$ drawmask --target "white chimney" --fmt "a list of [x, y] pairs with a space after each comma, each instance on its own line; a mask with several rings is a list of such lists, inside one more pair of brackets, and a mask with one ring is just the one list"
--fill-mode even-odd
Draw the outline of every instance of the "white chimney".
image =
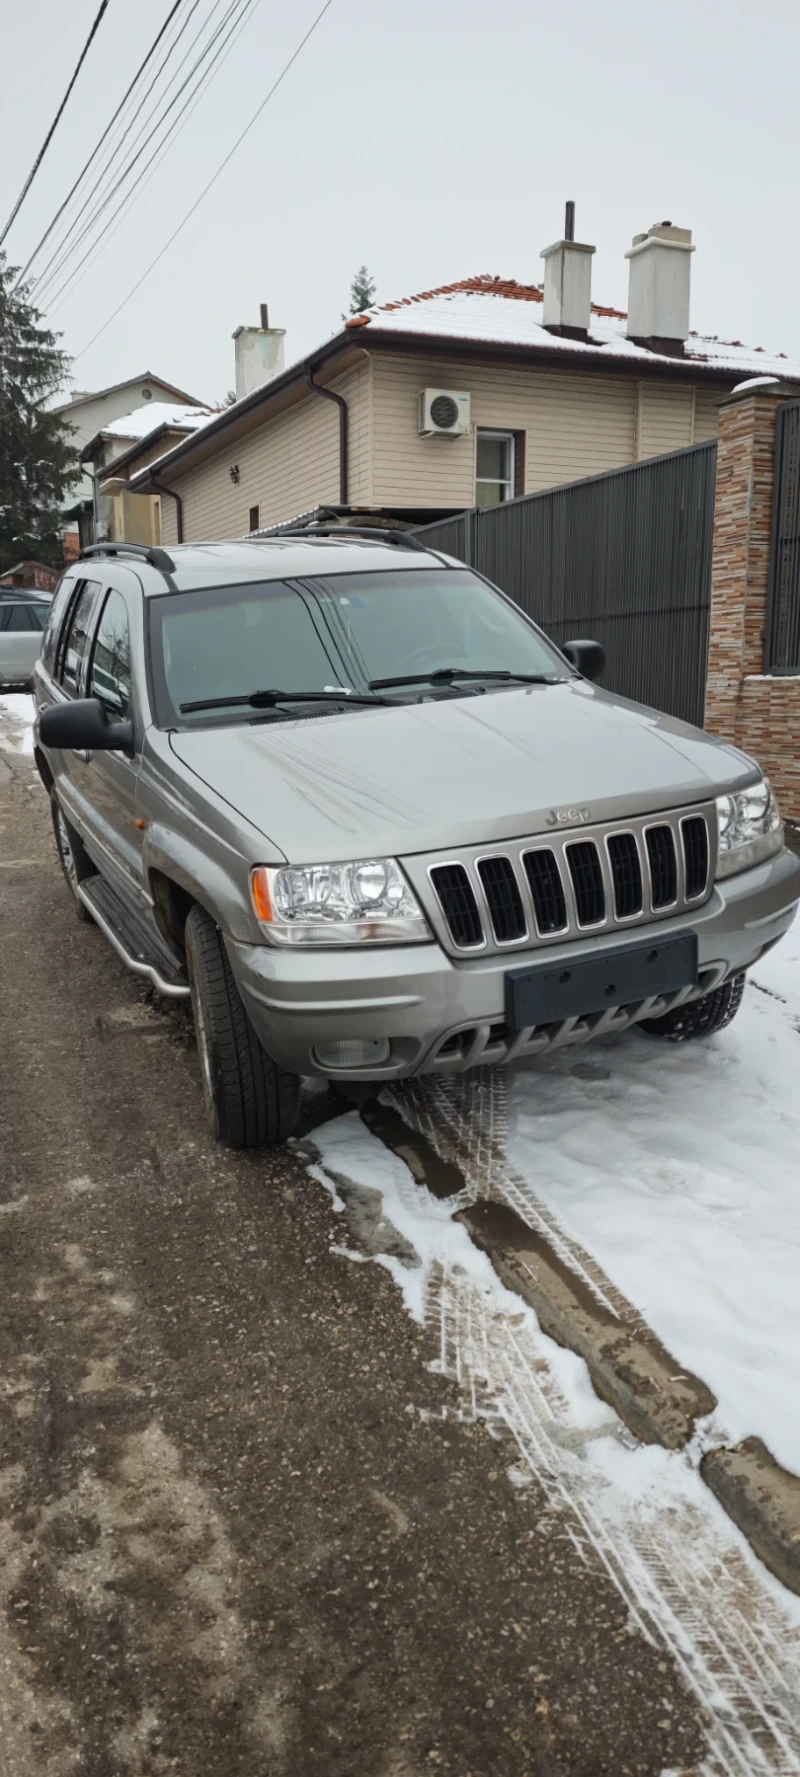
[[239, 326], [232, 336], [235, 343], [235, 391], [237, 400], [263, 386], [284, 370], [284, 351], [285, 329], [269, 328], [268, 308], [266, 304], [261, 304], [261, 324], [259, 328]]
[[543, 250], [541, 255], [545, 262], [543, 325], [555, 334], [586, 340], [591, 320], [591, 258], [595, 251], [595, 246], [578, 243], [574, 240], [574, 204], [571, 200], [566, 206], [564, 238]]
[[682, 355], [683, 345], [689, 334], [690, 302], [690, 261], [694, 248], [691, 243], [691, 231], [673, 226], [670, 221], [652, 225], [647, 233], [634, 236], [632, 247], [626, 255], [629, 262], [629, 287], [627, 335], [633, 341], [677, 355]]

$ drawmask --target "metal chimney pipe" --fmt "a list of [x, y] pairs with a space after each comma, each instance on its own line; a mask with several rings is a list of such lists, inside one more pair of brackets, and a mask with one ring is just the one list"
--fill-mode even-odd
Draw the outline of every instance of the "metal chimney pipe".
[[574, 241], [575, 235], [575, 202], [572, 200], [567, 200], [565, 207], [564, 239], [570, 242]]
[[267, 304], [261, 302], [260, 309], [260, 320], [261, 328], [266, 331], [269, 327], [268, 308]]

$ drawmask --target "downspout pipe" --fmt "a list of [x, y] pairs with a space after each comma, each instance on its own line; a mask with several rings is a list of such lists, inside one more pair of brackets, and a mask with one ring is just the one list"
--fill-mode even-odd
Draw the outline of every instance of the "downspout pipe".
[[183, 527], [183, 506], [181, 496], [172, 489], [158, 482], [155, 476], [151, 473], [148, 483], [162, 496], [166, 495], [175, 501], [176, 509], [176, 519], [177, 541], [179, 545], [184, 542]]
[[322, 386], [315, 381], [313, 372], [308, 366], [305, 370], [305, 379], [310, 391], [335, 402], [339, 408], [339, 504], [346, 507], [349, 503], [348, 486], [348, 449], [349, 413], [347, 401], [340, 393]]

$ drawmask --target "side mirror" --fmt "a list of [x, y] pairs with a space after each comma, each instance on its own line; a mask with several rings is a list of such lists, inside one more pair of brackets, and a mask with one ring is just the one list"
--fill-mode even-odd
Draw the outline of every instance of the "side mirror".
[[604, 670], [606, 662], [605, 652], [601, 644], [593, 640], [582, 639], [569, 641], [562, 645], [561, 652], [575, 669], [587, 680], [596, 681], [600, 678]]
[[112, 722], [103, 703], [97, 697], [49, 705], [41, 711], [39, 718], [39, 736], [43, 745], [49, 748], [93, 752], [99, 750], [110, 750], [133, 753], [134, 734], [132, 721]]

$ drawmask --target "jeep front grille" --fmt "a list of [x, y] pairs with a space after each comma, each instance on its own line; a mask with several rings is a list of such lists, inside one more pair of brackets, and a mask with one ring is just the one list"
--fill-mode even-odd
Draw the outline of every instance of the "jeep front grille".
[[447, 947], [457, 952], [493, 951], [581, 936], [597, 930], [633, 926], [698, 905], [710, 892], [717, 852], [714, 803], [684, 813], [680, 811], [582, 830], [568, 829], [543, 839], [529, 838], [505, 843], [490, 853], [479, 847], [464, 848], [456, 858], [405, 861], [413, 884], [430, 908], [432, 919]]
[[709, 857], [708, 830], [705, 819], [701, 817], [691, 817], [682, 821], [683, 846], [685, 859], [685, 892], [687, 901], [696, 899], [704, 893], [707, 881]]
[[658, 825], [646, 829], [646, 843], [651, 879], [651, 897], [653, 909], [659, 910], [672, 906], [677, 898], [677, 858], [675, 838], [670, 826]]
[[600, 856], [597, 846], [593, 841], [571, 842], [565, 849], [574, 895], [577, 922], [580, 927], [584, 928], [602, 924], [606, 917], [606, 898]]
[[521, 894], [517, 884], [512, 865], [508, 857], [501, 855], [478, 860], [477, 868], [486, 899], [495, 938], [498, 943], [508, 943], [525, 937], [527, 928]]
[[635, 917], [643, 909], [643, 878], [636, 841], [632, 833], [626, 832], [609, 835], [607, 842], [614, 887], [614, 902], [616, 917], [620, 921]]
[[484, 941], [483, 928], [473, 889], [466, 869], [461, 863], [440, 865], [431, 870], [431, 877], [454, 944], [460, 950], [482, 945]]
[[536, 926], [540, 935], [549, 936], [566, 930], [568, 926], [566, 899], [557, 861], [552, 849], [544, 849], [523, 853], [523, 862], [533, 904]]

